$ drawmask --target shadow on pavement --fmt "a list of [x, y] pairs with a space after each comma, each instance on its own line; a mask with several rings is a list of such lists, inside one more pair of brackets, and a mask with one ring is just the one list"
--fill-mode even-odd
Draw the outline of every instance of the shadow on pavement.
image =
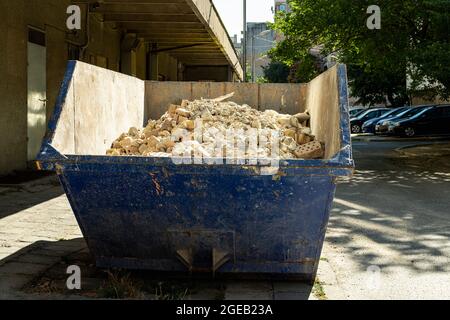
[[[450, 170], [448, 166], [444, 167], [437, 165], [437, 160], [450, 163], [449, 157], [442, 159], [431, 158], [427, 159], [420, 158], [392, 159], [389, 155], [384, 158], [384, 164], [380, 162], [382, 154], [374, 156], [371, 160], [371, 155], [360, 153], [361, 161], [355, 160], [361, 165], [352, 179], [342, 181], [338, 187], [335, 202], [330, 221], [327, 241], [350, 257], [362, 271], [371, 266], [378, 266], [385, 272], [396, 273], [399, 269], [422, 276], [428, 273], [440, 273], [444, 275], [450, 271]], [[430, 168], [429, 163], [435, 163], [434, 167]]]
[[[27, 298], [52, 299], [68, 298], [73, 299], [139, 299], [162, 300], [270, 300], [277, 299], [306, 300], [310, 297], [313, 287], [304, 283], [292, 281], [242, 280], [237, 277], [213, 277], [211, 273], [203, 275], [140, 271], [120, 270], [106, 270], [97, 268], [83, 238], [54, 242], [38, 241], [0, 261], [0, 287], [3, 291], [8, 290], [17, 290]], [[67, 290], [68, 266], [80, 266], [81, 274], [81, 290]], [[8, 278], [9, 286], [1, 283]]]
[[47, 181], [43, 184], [36, 184], [32, 186], [16, 185], [0, 185], [0, 219], [4, 218], [19, 212], [56, 198], [64, 194], [64, 192], [57, 181]]

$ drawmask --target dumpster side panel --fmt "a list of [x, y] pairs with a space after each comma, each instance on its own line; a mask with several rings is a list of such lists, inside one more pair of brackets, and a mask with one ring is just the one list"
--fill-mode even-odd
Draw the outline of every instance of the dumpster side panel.
[[117, 137], [124, 132], [128, 131], [130, 127], [142, 127], [144, 123], [144, 106], [145, 88], [144, 81], [105, 69], [80, 62], [71, 61], [68, 66], [68, 70], [62, 86], [55, 110], [44, 145], [48, 144], [64, 155], [84, 154], [95, 155], [103, 155]]
[[325, 142], [326, 153], [325, 158], [330, 159], [340, 151], [342, 146], [341, 141], [342, 135], [341, 126], [339, 93], [338, 84], [339, 80], [338, 75], [337, 68], [335, 67], [322, 74], [309, 83], [307, 98], [307, 108], [311, 115], [311, 129], [319, 141]]
[[302, 84], [267, 84], [245, 83], [217, 83], [173, 82], [160, 82], [146, 81], [146, 119], [158, 119], [166, 112], [170, 104], [180, 104], [183, 99], [193, 100], [202, 98], [209, 99], [216, 98], [234, 92], [234, 96], [230, 100], [239, 104], [247, 104], [259, 110], [264, 111], [269, 109], [277, 111], [281, 113], [294, 114], [305, 111], [306, 107], [306, 98], [308, 85]]
[[113, 141], [123, 132], [128, 132], [130, 127], [142, 127], [144, 123], [144, 97], [145, 91], [144, 82], [136, 78], [86, 64], [79, 63], [74, 76], [75, 104], [75, 136], [76, 154], [103, 155], [110, 148]]
[[74, 98], [75, 98], [73, 82], [69, 80], [66, 93], [64, 97], [65, 100], [63, 104], [63, 108], [60, 109], [61, 111], [59, 115], [58, 124], [52, 143], [53, 147], [57, 150], [61, 150], [65, 154], [76, 154], [75, 141], [75, 119], [74, 115], [75, 113], [75, 109]]
[[186, 271], [187, 267], [177, 257], [177, 252], [190, 250], [193, 257], [191, 269], [201, 271], [213, 271], [212, 251], [218, 250], [227, 254], [228, 260], [217, 272], [250, 273], [294, 273], [308, 275], [314, 274], [325, 231], [331, 201], [335, 186], [332, 178], [328, 175], [307, 175], [283, 176], [276, 179], [272, 176], [257, 176], [251, 173], [230, 174], [219, 167], [204, 166], [201, 170], [196, 169], [192, 171], [183, 166], [170, 168], [150, 166], [134, 166], [132, 173], [124, 165], [114, 164], [77, 165], [77, 170], [63, 170], [63, 179], [73, 208], [87, 240], [100, 265], [106, 266], [106, 261], [115, 267], [148, 268], [159, 270]]
[[281, 113], [294, 115], [295, 114], [305, 111], [306, 107], [304, 99], [306, 91], [303, 89], [307, 87], [302, 84], [259, 84], [259, 110], [263, 111], [268, 110], [274, 110]]

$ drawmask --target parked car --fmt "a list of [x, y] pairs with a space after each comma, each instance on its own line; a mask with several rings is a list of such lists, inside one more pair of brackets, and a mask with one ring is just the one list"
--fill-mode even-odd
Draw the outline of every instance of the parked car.
[[407, 119], [402, 119], [389, 123], [388, 133], [392, 134], [410, 137], [418, 135], [429, 134], [431, 135], [436, 134], [450, 134], [450, 105], [440, 105], [428, 108]]
[[398, 121], [402, 119], [406, 119], [411, 117], [424, 110], [429, 108], [433, 106], [434, 105], [420, 105], [422, 106], [417, 106], [411, 107], [401, 113], [395, 117], [390, 119], [385, 119], [381, 120], [376, 124], [375, 129], [375, 134], [386, 134], [388, 133], [389, 123]]
[[376, 108], [374, 109], [370, 109], [351, 119], [350, 120], [350, 124], [351, 132], [355, 134], [363, 132], [362, 131], [362, 125], [367, 121], [381, 116], [389, 111], [391, 109], [381, 108]]
[[350, 117], [351, 118], [352, 118], [357, 116], [368, 109], [365, 108], [354, 108], [349, 111]]
[[396, 108], [392, 109], [386, 113], [381, 116], [367, 121], [363, 124], [362, 129], [363, 133], [375, 133], [375, 127], [378, 122], [382, 120], [388, 120], [395, 117], [410, 108], [406, 107], [399, 107], [401, 108]]

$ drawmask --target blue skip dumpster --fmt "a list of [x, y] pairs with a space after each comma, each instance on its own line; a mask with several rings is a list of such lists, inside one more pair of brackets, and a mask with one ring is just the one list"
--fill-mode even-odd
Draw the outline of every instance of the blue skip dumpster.
[[[72, 60], [68, 65], [52, 119], [37, 162], [43, 170], [54, 170], [58, 175], [86, 241], [98, 267], [195, 273], [204, 272], [218, 275], [277, 276], [313, 281], [316, 275], [338, 177], [351, 175], [354, 167], [350, 137], [346, 69], [345, 65], [337, 65], [307, 84], [192, 83], [188, 82], [157, 82], [145, 81]], [[266, 174], [264, 165], [236, 165], [176, 164], [169, 158], [137, 157], [110, 157], [105, 155], [114, 140], [131, 127], [142, 127], [151, 119], [156, 119], [165, 113], [170, 104], [180, 104], [182, 99], [215, 98], [234, 91], [233, 101], [263, 110], [272, 109], [284, 113], [294, 114], [308, 110], [311, 116], [311, 128], [317, 139], [325, 144], [325, 158], [321, 160], [282, 160], [276, 172]]]

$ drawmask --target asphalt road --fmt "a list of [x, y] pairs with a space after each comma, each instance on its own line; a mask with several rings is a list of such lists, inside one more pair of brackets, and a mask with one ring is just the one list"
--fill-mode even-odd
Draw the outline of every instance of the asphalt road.
[[415, 144], [431, 144], [436, 142], [427, 140], [421, 141], [402, 140], [378, 142], [377, 141], [354, 141], [354, 157], [358, 168], [352, 179], [343, 181], [338, 187], [323, 253], [323, 257], [333, 269], [337, 285], [326, 295], [331, 299], [450, 299], [450, 155], [448, 151], [449, 142], [445, 148], [441, 145], [431, 145], [425, 148], [409, 149], [407, 154], [395, 150]]

